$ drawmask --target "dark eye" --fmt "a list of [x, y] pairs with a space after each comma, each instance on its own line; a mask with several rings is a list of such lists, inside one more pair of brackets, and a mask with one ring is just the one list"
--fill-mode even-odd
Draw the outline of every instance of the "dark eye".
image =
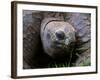
[[47, 39], [50, 39], [51, 37], [49, 33], [47, 33]]
[[65, 37], [65, 35], [63, 31], [58, 31], [56, 32], [56, 36], [59, 40], [63, 40]]

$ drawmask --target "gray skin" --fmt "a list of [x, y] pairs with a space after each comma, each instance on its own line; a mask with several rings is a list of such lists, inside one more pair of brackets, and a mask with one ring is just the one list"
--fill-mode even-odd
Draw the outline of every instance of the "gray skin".
[[76, 39], [75, 38], [75, 30], [71, 24], [69, 24], [69, 23], [57, 18], [46, 18], [42, 21], [41, 28], [41, 38], [44, 50], [47, 54], [53, 58], [56, 58], [62, 56], [60, 57], [67, 55], [65, 54], [70, 54], [68, 53], [70, 46], [69, 46], [73, 41], [74, 43]]

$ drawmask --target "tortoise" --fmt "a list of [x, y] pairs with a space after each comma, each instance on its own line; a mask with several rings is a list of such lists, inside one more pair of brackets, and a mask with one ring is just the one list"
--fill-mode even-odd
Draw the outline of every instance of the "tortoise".
[[[43, 45], [44, 51], [50, 56], [55, 59], [61, 60], [68, 58], [70, 61], [70, 58], [69, 58], [72, 54], [77, 57], [76, 61], [74, 57], [72, 60], [73, 66], [91, 65], [90, 64], [90, 40], [91, 38], [90, 25], [91, 27], [90, 22], [90, 14], [74, 13], [67, 13], [65, 17], [65, 20], [60, 18], [46, 18], [42, 21], [41, 26], [41, 38]], [[77, 62], [74, 62], [75, 61]]]
[[69, 45], [71, 45], [76, 41], [75, 38], [75, 31], [74, 27], [70, 24], [66, 22], [65, 21], [58, 18], [46, 18], [42, 21], [41, 26], [41, 38], [43, 45], [44, 51], [50, 56], [55, 59], [57, 59], [58, 57], [59, 60], [65, 57], [66, 58], [65, 54], [66, 55], [70, 53], [69, 49], [73, 47]]
[[[46, 65], [54, 60], [56, 60], [61, 61], [66, 59], [67, 57], [67, 61], [68, 61], [72, 64], [69, 66], [82, 66], [86, 65], [86, 66], [91, 64], [90, 60], [91, 57], [90, 50], [91, 34], [90, 29], [91, 25], [91, 21], [90, 19], [91, 15], [87, 13], [73, 13], [65, 12], [67, 13], [53, 12], [46, 12], [32, 11], [34, 12], [29, 11], [27, 11], [32, 13], [30, 14], [24, 15], [23, 18], [23, 60], [24, 58], [23, 67], [24, 69], [37, 68], [42, 68], [49, 67]], [[44, 43], [46, 43], [49, 42], [49, 41], [52, 36], [52, 45], [51, 45], [53, 48], [48, 51], [47, 48], [48, 45]], [[52, 23], [53, 27], [54, 22], [57, 25], [54, 25], [59, 27], [56, 29], [52, 29], [55, 27], [49, 28]], [[71, 32], [71, 36], [67, 36], [70, 35], [66, 33], [67, 30], [64, 30], [68, 28], [68, 33], [70, 30]], [[65, 29], [60, 27], [62, 26], [59, 25], [63, 25], [64, 28], [66, 25], [66, 28]], [[53, 55], [52, 49], [53, 49], [54, 53], [57, 55]], [[60, 52], [64, 55], [59, 54], [58, 56], [58, 52]], [[71, 38], [67, 40], [66, 37], [69, 38], [67, 37]], [[48, 28], [50, 29], [48, 32]], [[44, 36], [44, 34], [46, 35], [48, 36]], [[55, 40], [60, 39], [57, 41]], [[68, 24], [70, 26], [67, 26]], [[51, 33], [54, 32], [54, 34]], [[45, 29], [44, 27], [45, 25]], [[51, 43], [47, 43], [49, 44]], [[48, 33], [50, 34], [47, 34]]]

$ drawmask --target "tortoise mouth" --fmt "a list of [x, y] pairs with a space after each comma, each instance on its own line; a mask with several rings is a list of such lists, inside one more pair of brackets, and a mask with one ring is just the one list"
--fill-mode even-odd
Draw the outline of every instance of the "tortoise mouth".
[[65, 44], [65, 41], [59, 42], [61, 41], [54, 41], [53, 43], [56, 48], [57, 48], [65, 49], [69, 46]]

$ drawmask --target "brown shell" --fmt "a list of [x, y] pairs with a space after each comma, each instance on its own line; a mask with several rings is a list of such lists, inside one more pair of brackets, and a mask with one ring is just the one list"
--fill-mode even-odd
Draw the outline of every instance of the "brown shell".
[[26, 15], [24, 11], [23, 22], [23, 57], [24, 61], [23, 59], [24, 62], [23, 67], [26, 68], [30, 68], [34, 63], [33, 62], [35, 61], [33, 61], [35, 53], [36, 53], [40, 52], [37, 50], [40, 50], [41, 43], [40, 38], [40, 27], [41, 17], [38, 17], [41, 15], [36, 12], [32, 12], [34, 13], [33, 15], [31, 11], [30, 13], [27, 13], [29, 11], [26, 11], [26, 13]]

